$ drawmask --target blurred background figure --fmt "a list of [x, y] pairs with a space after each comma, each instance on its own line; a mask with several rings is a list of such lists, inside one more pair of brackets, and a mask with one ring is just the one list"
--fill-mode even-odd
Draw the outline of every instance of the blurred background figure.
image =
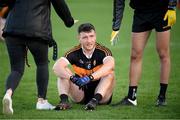
[[178, 0], [177, 7], [179, 10], [180, 8], [180, 0]]
[[9, 11], [8, 7], [0, 7], [0, 40], [4, 40], [4, 38], [2, 36], [2, 30], [4, 27], [7, 15]]

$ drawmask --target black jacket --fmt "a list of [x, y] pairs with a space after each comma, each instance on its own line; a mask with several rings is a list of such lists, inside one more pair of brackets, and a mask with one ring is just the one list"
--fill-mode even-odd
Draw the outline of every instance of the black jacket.
[[[52, 33], [51, 23], [50, 16], [51, 2], [55, 10], [59, 16], [64, 22], [67, 27], [71, 27], [74, 23], [74, 21], [69, 10], [67, 5], [64, 0], [14, 0], [15, 1], [14, 3], [0, 3], [1, 6], [6, 6], [6, 5], [10, 6], [11, 9], [7, 18], [6, 24], [4, 29], [3, 32], [3, 36], [5, 37], [8, 35], [24, 36], [29, 37], [33, 37], [40, 38], [46, 42], [50, 42], [53, 40]], [[9, 1], [7, 0], [0, 0], [0, 2], [7, 1]], [[8, 0], [11, 1], [13, 1], [13, 0]]]

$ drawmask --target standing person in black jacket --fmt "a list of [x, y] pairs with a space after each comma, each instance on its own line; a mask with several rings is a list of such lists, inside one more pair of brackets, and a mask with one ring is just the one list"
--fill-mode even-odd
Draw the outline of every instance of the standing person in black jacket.
[[9, 0], [0, 0], [0, 6], [9, 6], [10, 10], [3, 33], [7, 47], [9, 55], [11, 70], [6, 82], [6, 91], [4, 97], [2, 101], [3, 105], [3, 114], [13, 114], [12, 101], [12, 96], [20, 81], [23, 75], [24, 71], [25, 57], [27, 53], [27, 47], [33, 56], [37, 67], [36, 74], [36, 78], [38, 94], [38, 98], [36, 106], [36, 109], [42, 110], [51, 109], [55, 108], [46, 100], [46, 96], [49, 76], [48, 65], [48, 49], [49, 45], [54, 45], [55, 42], [53, 41], [51, 24], [50, 17], [51, 8], [50, 7], [52, 2], [52, 4], [60, 18], [62, 19], [67, 27], [71, 27], [74, 23], [74, 19], [72, 17], [67, 5], [64, 0], [13, 0], [15, 1]]
[[[176, 12], [175, 10], [177, 1], [175, 0], [130, 0], [130, 5], [134, 10], [134, 15], [132, 27], [132, 43], [130, 68], [129, 77], [130, 82], [129, 83], [129, 87], [128, 96], [118, 103], [115, 105], [129, 105], [136, 106], [137, 104], [136, 96], [137, 90], [138, 82], [140, 78], [142, 69], [142, 62], [143, 52], [149, 37], [152, 30], [153, 29], [155, 29], [156, 33], [156, 48], [159, 55], [160, 63], [160, 89], [156, 105], [159, 106], [165, 106], [166, 104], [166, 90], [168, 85], [170, 70], [170, 51], [169, 47], [170, 37], [170, 32], [171, 26], [175, 23], [176, 19]], [[121, 22], [123, 15], [124, 6], [125, 6], [124, 0], [114, 0], [114, 12], [112, 29], [113, 29], [111, 36], [111, 40], [112, 44], [114, 44], [116, 39], [117, 39]]]

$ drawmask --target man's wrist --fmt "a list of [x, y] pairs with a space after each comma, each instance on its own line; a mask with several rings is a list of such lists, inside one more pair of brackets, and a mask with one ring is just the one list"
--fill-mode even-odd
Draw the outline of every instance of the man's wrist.
[[176, 9], [177, 1], [178, 0], [169, 0], [169, 2], [168, 9], [171, 10], [175, 10]]
[[94, 80], [94, 77], [91, 75], [87, 76], [90, 78], [90, 81]]
[[74, 75], [71, 75], [69, 79], [72, 81], [74, 77]]
[[176, 10], [176, 7], [168, 7], [168, 10]]

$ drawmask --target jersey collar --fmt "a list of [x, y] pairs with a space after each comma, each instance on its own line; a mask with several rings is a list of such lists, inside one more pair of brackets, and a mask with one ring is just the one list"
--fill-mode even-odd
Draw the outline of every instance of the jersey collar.
[[82, 45], [81, 49], [82, 47], [82, 51], [85, 56], [89, 59], [91, 58], [94, 52], [95, 48], [95, 46], [93, 49], [90, 54], [85, 53], [85, 51]]

